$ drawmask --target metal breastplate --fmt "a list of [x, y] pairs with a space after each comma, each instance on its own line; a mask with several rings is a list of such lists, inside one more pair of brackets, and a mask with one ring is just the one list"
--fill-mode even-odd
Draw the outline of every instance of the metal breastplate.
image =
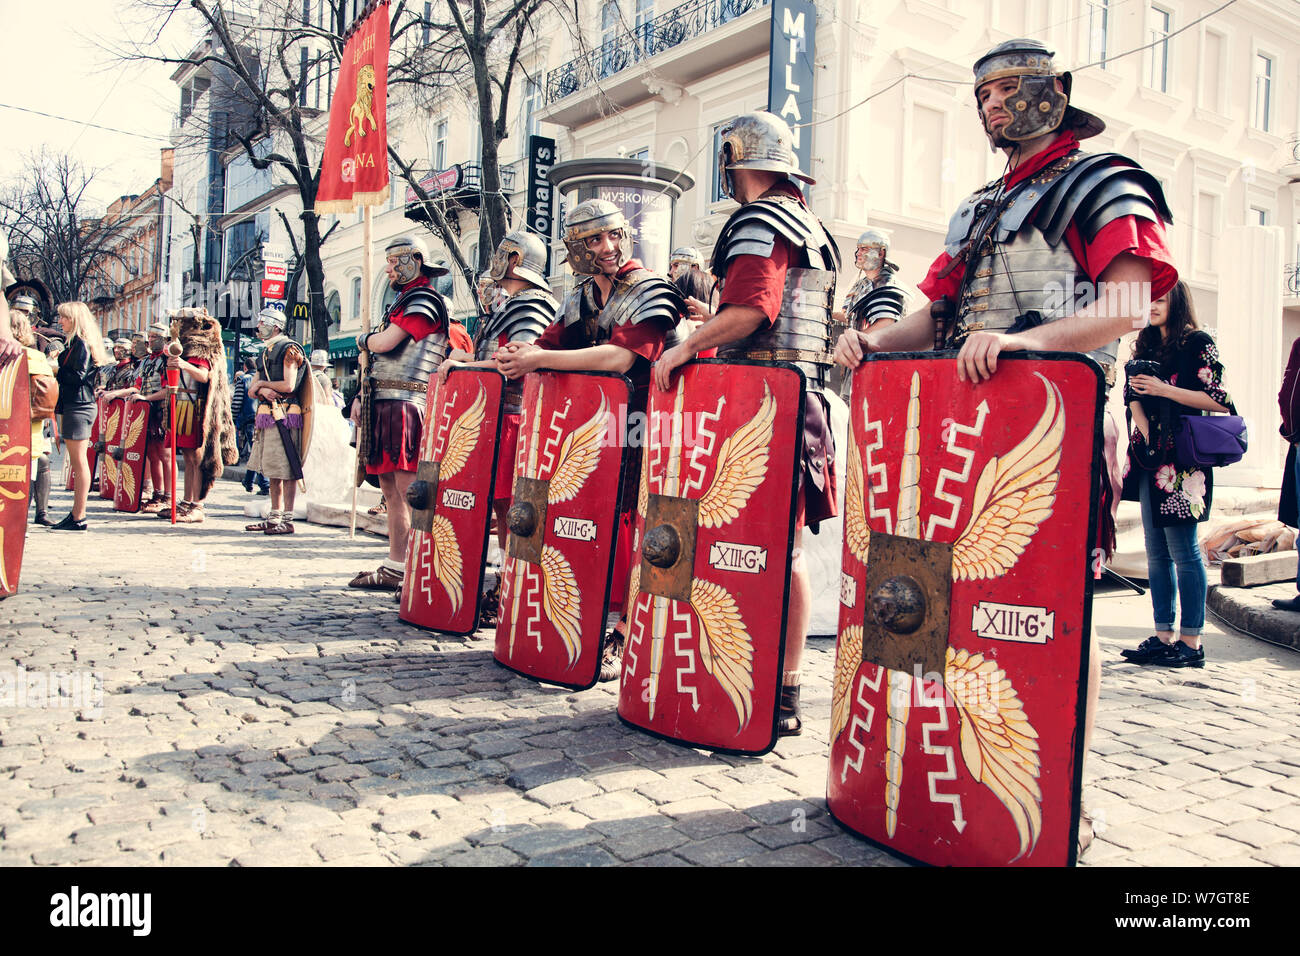
[[[534, 342], [555, 318], [559, 303], [547, 291], [527, 289], [507, 299], [494, 310], [483, 333], [478, 339], [475, 356], [477, 361], [489, 360], [497, 350], [499, 341], [503, 336], [510, 342]], [[504, 388], [504, 412], [509, 415], [522, 413], [522, 399], [524, 379], [506, 380]]]
[[[952, 344], [958, 345], [968, 333], [980, 330], [1006, 332], [1024, 313], [1035, 311], [1041, 313], [1043, 324], [1072, 315], [1082, 300], [1076, 300], [1077, 283], [1095, 289], [1086, 275], [1082, 274], [1068, 244], [1050, 245], [1043, 233], [1034, 224], [1026, 224], [1008, 242], [1002, 243], [991, 237], [985, 239], [977, 251], [971, 281], [964, 287], [958, 305]], [[1104, 366], [1114, 366], [1118, 350], [1118, 339], [1086, 354]]]
[[826, 373], [832, 363], [831, 347], [832, 341], [831, 312], [836, 273], [829, 270], [801, 268], [789, 268], [787, 272], [779, 313], [771, 328], [753, 333], [745, 339], [719, 347], [718, 357], [791, 362], [804, 372], [809, 390], [824, 387]]
[[436, 371], [449, 354], [450, 348], [448, 333], [442, 330], [417, 340], [407, 337], [393, 350], [382, 353], [372, 353], [369, 376], [375, 381], [374, 398], [378, 400], [398, 400], [422, 402], [429, 376]]
[[141, 374], [143, 382], [143, 395], [151, 395], [163, 389], [163, 372], [165, 368], [166, 359], [165, 355], [157, 358], [151, 355], [142, 361]]

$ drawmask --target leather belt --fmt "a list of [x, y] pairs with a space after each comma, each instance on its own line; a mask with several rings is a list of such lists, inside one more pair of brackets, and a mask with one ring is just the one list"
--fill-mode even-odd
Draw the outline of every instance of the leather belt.
[[374, 388], [410, 391], [415, 392], [427, 392], [428, 382], [419, 382], [412, 380], [399, 380], [373, 379]]
[[721, 355], [718, 358], [739, 358], [760, 361], [783, 362], [806, 362], [823, 365], [833, 364], [833, 354], [827, 351], [817, 351], [798, 349], [753, 349]]

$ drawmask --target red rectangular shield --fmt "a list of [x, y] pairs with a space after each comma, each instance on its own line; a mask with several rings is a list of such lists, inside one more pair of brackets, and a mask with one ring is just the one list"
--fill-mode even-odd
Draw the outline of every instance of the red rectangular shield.
[[794, 366], [708, 360], [686, 365], [670, 392], [652, 389], [637, 524], [638, 548], [629, 589], [628, 639], [624, 653], [618, 712], [623, 721], [659, 736], [698, 747], [760, 755], [775, 745], [784, 649], [798, 469], [801, 461], [804, 375]]
[[478, 628], [478, 600], [481, 592], [492, 508], [491, 499], [500, 431], [504, 378], [493, 369], [455, 368], [440, 385], [436, 374], [430, 376], [419, 467], [407, 497], [412, 509], [400, 619], [424, 628], [465, 636]]
[[1103, 396], [1100, 367], [1073, 353], [1004, 353], [993, 378], [980, 384], [957, 381], [955, 358], [920, 354], [873, 355], [854, 373], [845, 507], [840, 619], [833, 691], [828, 806], [837, 819], [858, 833], [909, 858], [940, 865], [1073, 865], [1076, 854], [1092, 580]]
[[146, 466], [146, 451], [150, 402], [131, 399], [125, 402], [118, 454], [117, 486], [115, 490], [114, 510], [135, 513], [140, 510], [142, 484]]
[[115, 399], [105, 404], [104, 419], [104, 426], [100, 434], [103, 449], [100, 458], [100, 498], [114, 501], [120, 467], [113, 450], [120, 444], [123, 420], [125, 416], [125, 399]]
[[31, 449], [32, 427], [30, 412], [29, 373], [26, 353], [0, 368], [0, 598], [8, 597], [17, 591], [26, 533], [31, 475]]
[[506, 556], [503, 571], [494, 655], [499, 663], [537, 680], [581, 690], [593, 686], [599, 675], [604, 624], [609, 605], [625, 447], [621, 432], [632, 390], [628, 378], [611, 372], [541, 372], [528, 374], [524, 390]]

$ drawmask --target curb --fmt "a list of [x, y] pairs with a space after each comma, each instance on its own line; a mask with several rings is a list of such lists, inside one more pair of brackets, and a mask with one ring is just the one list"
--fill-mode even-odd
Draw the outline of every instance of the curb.
[[1209, 587], [1206, 606], [1229, 625], [1251, 636], [1279, 645], [1300, 651], [1300, 614], [1271, 607], [1271, 599], [1288, 597], [1296, 593], [1292, 584], [1280, 584], [1248, 588], [1225, 587], [1221, 585]]

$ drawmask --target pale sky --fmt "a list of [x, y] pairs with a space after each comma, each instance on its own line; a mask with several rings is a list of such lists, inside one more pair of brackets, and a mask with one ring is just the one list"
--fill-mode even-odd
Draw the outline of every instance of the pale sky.
[[[101, 207], [122, 194], [142, 193], [159, 175], [159, 149], [167, 145], [172, 118], [179, 105], [179, 92], [169, 78], [174, 68], [163, 64], [117, 62], [103, 46], [120, 46], [122, 36], [149, 37], [132, 2], [112, 3], [107, 0], [0, 0], [0, 103], [149, 135], [152, 139], [114, 133], [0, 107], [0, 124], [7, 148], [0, 154], [0, 186], [8, 186], [22, 170], [27, 154], [45, 145], [52, 151], [70, 154], [89, 167], [101, 170], [91, 190]], [[173, 53], [194, 40], [191, 24], [198, 15], [182, 2], [182, 14], [169, 27], [158, 48]]]

